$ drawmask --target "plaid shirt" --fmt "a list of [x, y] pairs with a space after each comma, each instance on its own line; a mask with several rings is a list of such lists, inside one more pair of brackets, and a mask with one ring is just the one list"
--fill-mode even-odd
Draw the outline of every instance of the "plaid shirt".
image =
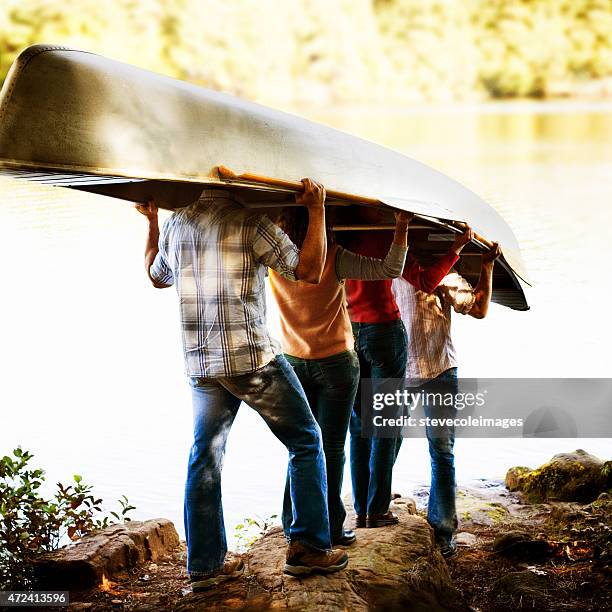
[[402, 278], [394, 279], [392, 287], [402, 319], [406, 328], [408, 340], [408, 355], [406, 373], [408, 387], [415, 387], [438, 376], [449, 368], [457, 367], [456, 351], [451, 337], [451, 307], [457, 313], [468, 314], [475, 301], [474, 288], [461, 276], [454, 271], [444, 277], [434, 293], [429, 294], [419, 290]]
[[197, 202], [174, 213], [164, 224], [160, 232], [159, 251], [150, 270], [152, 278], [167, 286], [174, 284], [179, 295], [183, 345], [187, 376], [215, 377], [234, 376], [251, 372], [266, 365], [281, 349], [269, 335], [266, 324], [265, 275], [269, 266], [287, 279], [296, 280], [295, 271], [299, 261], [299, 251], [284, 232], [263, 215], [251, 213], [224, 191], [204, 190]]

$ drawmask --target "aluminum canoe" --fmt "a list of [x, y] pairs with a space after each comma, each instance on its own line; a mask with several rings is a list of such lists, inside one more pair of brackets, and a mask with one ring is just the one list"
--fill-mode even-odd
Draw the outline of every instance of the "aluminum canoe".
[[[528, 308], [521, 281], [529, 282], [516, 237], [501, 216], [479, 196], [451, 178], [400, 153], [340, 131], [235, 97], [186, 83], [88, 52], [51, 45], [35, 45], [24, 50], [13, 63], [0, 94], [0, 173], [135, 201], [154, 196], [164, 208], [177, 208], [193, 201], [203, 186], [221, 186], [239, 189], [251, 206], [280, 206], [293, 196], [291, 185], [306, 175], [322, 182], [333, 196], [329, 203], [355, 208], [355, 204], [390, 206], [416, 213], [426, 231], [421, 238], [426, 243], [438, 233], [458, 231], [458, 223], [469, 223], [480, 237], [474, 245], [475, 254], [489, 242], [499, 242], [503, 252], [494, 281], [494, 301], [522, 311]], [[223, 165], [239, 175], [231, 178], [218, 172]], [[277, 184], [258, 181], [256, 177], [271, 177]]]

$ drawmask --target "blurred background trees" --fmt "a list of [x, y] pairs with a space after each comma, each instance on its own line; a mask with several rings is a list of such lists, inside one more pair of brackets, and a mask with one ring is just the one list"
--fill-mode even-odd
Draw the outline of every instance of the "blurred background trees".
[[159, 72], [277, 106], [317, 103], [403, 103], [516, 97], [599, 96], [612, 95], [612, 0], [231, 0], [109, 0], [0, 0], [0, 80], [4, 78], [17, 53], [28, 44], [46, 42], [86, 49]]

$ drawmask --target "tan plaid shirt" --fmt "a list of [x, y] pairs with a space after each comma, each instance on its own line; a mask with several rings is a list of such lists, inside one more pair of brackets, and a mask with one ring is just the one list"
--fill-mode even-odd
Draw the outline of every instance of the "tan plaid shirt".
[[451, 307], [456, 313], [468, 314], [475, 301], [474, 288], [461, 276], [454, 271], [445, 276], [438, 287], [431, 295], [417, 289], [401, 277], [393, 281], [392, 287], [402, 319], [406, 328], [408, 339], [408, 356], [406, 373], [408, 387], [414, 387], [438, 376], [451, 367], [457, 367], [457, 358], [451, 335]]
[[204, 190], [197, 202], [172, 214], [162, 227], [159, 240], [159, 252], [150, 270], [151, 276], [163, 285], [175, 285], [179, 298], [186, 375], [208, 377], [234, 376], [251, 372], [266, 365], [280, 352], [280, 345], [270, 337], [266, 324], [265, 279], [268, 266], [292, 281], [296, 280], [295, 271], [299, 261], [299, 251], [284, 232], [264, 215], [253, 213], [234, 200], [228, 191]]

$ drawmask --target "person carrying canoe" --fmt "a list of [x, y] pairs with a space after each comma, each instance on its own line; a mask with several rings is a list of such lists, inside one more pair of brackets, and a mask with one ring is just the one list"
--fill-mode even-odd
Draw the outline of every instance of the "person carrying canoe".
[[[458, 391], [457, 364], [456, 354], [451, 335], [451, 308], [457, 313], [483, 319], [487, 314], [492, 292], [492, 279], [494, 263], [501, 253], [496, 243], [490, 251], [483, 253], [479, 281], [475, 288], [455, 271], [444, 277], [434, 293], [428, 293], [419, 290], [401, 278], [393, 281], [392, 287], [402, 319], [407, 329], [408, 345], [408, 356], [406, 372], [406, 385], [415, 393], [423, 392], [423, 405], [426, 417], [444, 420], [457, 418], [455, 405], [436, 405], [427, 399], [441, 393], [450, 393], [455, 397]], [[445, 557], [452, 556], [456, 550], [454, 536], [457, 526], [457, 517], [455, 501], [456, 489], [454, 459], [454, 426], [426, 427], [431, 465], [431, 484], [428, 505], [428, 521], [434, 530], [436, 541]]]
[[[349, 314], [360, 364], [361, 378], [375, 380], [388, 379], [404, 379], [407, 357], [407, 339], [405, 327], [391, 289], [391, 280], [366, 281], [358, 280], [346, 280], [346, 292]], [[392, 472], [401, 438], [366, 437], [362, 429], [360, 402], [361, 393], [358, 389], [350, 423], [350, 464], [354, 503], [356, 528], [374, 528], [397, 523], [399, 518], [390, 511]], [[457, 237], [448, 252], [432, 265], [424, 269], [410, 254], [401, 276], [409, 283], [426, 293], [432, 292], [458, 259], [460, 252], [473, 236], [472, 230], [467, 228], [465, 232]], [[372, 257], [384, 256], [391, 239], [389, 232], [379, 231], [355, 232], [347, 245], [357, 253]], [[374, 208], [366, 208], [365, 218], [371, 222], [380, 222], [380, 211]]]
[[185, 366], [193, 395], [194, 441], [190, 450], [185, 491], [184, 514], [187, 549], [187, 569], [195, 592], [240, 575], [244, 567], [241, 559], [226, 560], [227, 548], [221, 496], [221, 472], [227, 437], [242, 400], [257, 411], [289, 452], [289, 476], [293, 518], [284, 572], [303, 576], [314, 571], [328, 573], [343, 569], [349, 561], [345, 552], [331, 549], [327, 502], [326, 472], [320, 429], [311, 412], [303, 388], [290, 365], [267, 332], [264, 279], [268, 266], [286, 279], [316, 284], [320, 281], [326, 256], [324, 187], [308, 179], [303, 179], [304, 192], [295, 199], [308, 209], [309, 223], [301, 249], [296, 248], [284, 232], [265, 216], [249, 212], [227, 191], [205, 189], [196, 202], [173, 213], [159, 232], [157, 207], [153, 201], [135, 207], [148, 218], [149, 227], [145, 256], [146, 271], [155, 288], [175, 286], [179, 296]]
[[[282, 335], [281, 342], [285, 357], [293, 367], [304, 389], [312, 411], [321, 428], [326, 465], [328, 488], [328, 507], [332, 545], [350, 545], [356, 540], [354, 531], [344, 529], [346, 513], [341, 494], [345, 457], [345, 445], [351, 413], [359, 381], [359, 361], [354, 349], [354, 341], [344, 293], [344, 279], [378, 280], [396, 278], [403, 271], [407, 249], [408, 213], [396, 213], [395, 234], [384, 259], [365, 257], [344, 249], [334, 242], [332, 233], [328, 231], [328, 251], [320, 283], [316, 285], [291, 281], [274, 270], [270, 272], [271, 289], [279, 308]], [[308, 217], [304, 208], [286, 207], [277, 223], [299, 248], [303, 245], [308, 225]], [[290, 492], [290, 478], [288, 473], [283, 505], [282, 520], [285, 535], [289, 537], [293, 516]]]

